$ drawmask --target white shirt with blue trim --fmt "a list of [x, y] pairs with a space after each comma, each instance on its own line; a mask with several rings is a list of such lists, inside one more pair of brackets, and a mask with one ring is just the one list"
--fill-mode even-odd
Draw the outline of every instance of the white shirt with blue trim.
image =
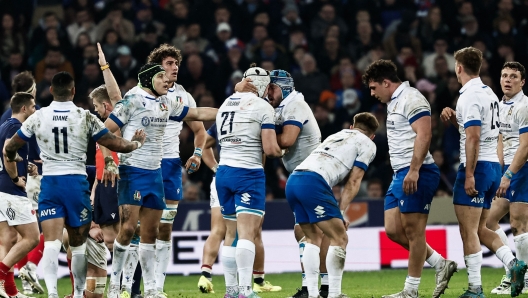
[[[180, 141], [179, 136], [181, 131], [183, 127], [183, 122], [169, 119], [165, 132], [163, 139], [163, 158], [180, 158]], [[167, 95], [166, 95], [169, 100], [174, 101], [189, 107], [190, 108], [196, 108], [196, 103], [193, 97], [180, 85], [175, 83], [173, 87], [169, 89]]]
[[169, 120], [182, 121], [187, 114], [189, 108], [179, 102], [170, 100], [165, 96], [156, 98], [137, 86], [126, 93], [123, 99], [116, 104], [114, 109], [109, 117], [120, 127], [123, 138], [130, 140], [138, 129], [143, 129], [146, 133], [146, 139], [144, 144], [140, 149], [127, 153], [119, 153], [120, 165], [131, 166], [148, 170], [154, 170], [160, 168], [163, 150], [162, 151], [163, 140], [165, 129]]
[[27, 142], [35, 134], [38, 146], [40, 149], [40, 157], [43, 162], [43, 176], [60, 175], [86, 175], [86, 153], [90, 136], [96, 141], [104, 135], [109, 132], [98, 118], [87, 110], [77, 107], [72, 101], [64, 102], [53, 101], [50, 105], [37, 111], [27, 119], [17, 133], [21, 138]]
[[456, 119], [459, 126], [460, 138], [460, 161], [465, 167], [466, 159], [465, 145], [466, 141], [466, 128], [473, 126], [481, 126], [478, 161], [498, 162], [497, 147], [500, 124], [499, 105], [499, 100], [492, 90], [488, 86], [484, 85], [480, 78], [474, 78], [467, 82], [460, 90], [460, 95], [456, 107]]
[[[414, 147], [414, 143], [417, 136], [411, 126], [414, 122], [422, 117], [431, 115], [431, 109], [428, 101], [418, 90], [410, 86], [408, 81], [401, 84], [394, 92], [389, 103], [387, 105], [387, 119], [386, 124], [390, 159], [393, 170], [396, 171], [410, 166], [413, 155]], [[432, 164], [434, 161], [430, 153], [428, 151], [422, 164]]]
[[331, 135], [320, 144], [295, 170], [307, 170], [317, 173], [323, 177], [331, 188], [343, 180], [355, 166], [367, 171], [369, 165], [375, 157], [376, 153], [376, 146], [372, 140], [358, 130], [344, 129], [336, 134]]
[[287, 171], [292, 172], [300, 163], [306, 159], [309, 155], [321, 142], [321, 133], [311, 109], [304, 99], [303, 93], [292, 91], [275, 110], [275, 123], [277, 134], [280, 134], [285, 125], [294, 125], [300, 128], [300, 132], [295, 142], [288, 148], [288, 152], [284, 155], [282, 160]]
[[503, 99], [500, 103], [500, 133], [502, 134], [504, 161], [504, 165], [510, 165], [513, 161], [514, 156], [520, 144], [519, 138], [521, 134], [528, 132], [528, 97], [524, 95], [522, 90], [509, 100]]
[[264, 99], [259, 97], [252, 93], [244, 92], [236, 92], [231, 97], [227, 98], [219, 109], [216, 118], [217, 133], [218, 141], [221, 147], [219, 165], [225, 165], [236, 168], [255, 169], [262, 169], [262, 153], [263, 155], [261, 132], [262, 129], [275, 129], [274, 120], [274, 108]]

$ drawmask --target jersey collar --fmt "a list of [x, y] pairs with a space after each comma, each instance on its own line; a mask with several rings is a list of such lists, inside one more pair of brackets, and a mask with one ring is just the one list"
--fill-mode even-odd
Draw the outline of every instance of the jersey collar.
[[78, 107], [73, 103], [73, 101], [60, 102], [56, 101], [52, 101], [50, 104], [50, 107], [61, 108], [74, 108]]
[[144, 90], [140, 87], [138, 87], [139, 91], [138, 89], [139, 96], [140, 95], [147, 99], [152, 100], [159, 101], [159, 98], [157, 98], [154, 96], [150, 94]]
[[509, 99], [511, 100], [506, 101], [504, 95], [502, 99], [504, 104], [512, 104], [516, 101], [524, 97], [524, 94], [522, 90], [521, 91], [516, 94], [516, 95], [511, 98]]
[[406, 82], [402, 82], [400, 86], [395, 90], [391, 97], [391, 101], [395, 99], [402, 93], [404, 89], [410, 87], [410, 85], [408, 81], [404, 81]]
[[480, 77], [478, 77], [470, 80], [459, 90], [459, 94], [461, 94], [467, 90], [470, 86], [477, 85], [483, 85], [483, 83]]

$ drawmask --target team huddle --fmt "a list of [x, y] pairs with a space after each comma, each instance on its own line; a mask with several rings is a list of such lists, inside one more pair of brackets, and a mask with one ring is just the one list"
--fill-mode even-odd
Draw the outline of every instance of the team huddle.
[[[99, 45], [99, 60], [105, 83], [89, 94], [99, 118], [72, 103], [75, 90], [73, 77], [66, 72], [55, 74], [49, 90], [55, 99], [50, 106], [38, 109], [35, 104], [35, 84], [30, 73], [24, 73], [12, 83], [16, 92], [11, 99], [11, 108], [0, 127], [0, 144], [3, 149], [0, 171], [0, 275], [0, 298], [25, 298], [34, 293], [44, 294], [35, 271], [41, 259], [48, 298], [59, 297], [57, 286], [58, 254], [63, 247], [68, 253], [73, 290], [69, 298], [95, 297], [124, 298], [139, 297], [133, 287], [142, 277], [145, 298], [164, 298], [165, 277], [172, 250], [171, 230], [182, 195], [182, 163], [179, 153], [179, 135], [185, 121], [194, 133], [194, 154], [183, 166], [189, 174], [195, 172], [203, 161], [215, 174], [211, 187], [211, 233], [205, 244], [199, 291], [214, 294], [211, 271], [223, 240], [220, 257], [225, 277], [226, 298], [256, 298], [259, 292], [282, 290], [264, 279], [264, 247], [261, 236], [265, 211], [266, 181], [263, 168], [266, 158], [281, 158], [290, 175], [286, 184], [286, 197], [295, 217], [294, 235], [299, 244], [303, 285], [292, 298], [347, 297], [341, 290], [348, 238], [348, 223], [343, 214], [358, 192], [364, 175], [376, 154], [376, 146], [372, 140], [380, 124], [371, 113], [356, 113], [351, 126], [323, 140], [315, 118], [303, 95], [296, 90], [291, 75], [283, 70], [268, 71], [252, 65], [219, 109], [197, 107], [193, 97], [176, 81], [182, 58], [179, 49], [165, 44], [152, 51], [138, 75], [139, 84], [122, 96]], [[492, 293], [517, 296], [524, 291], [528, 257], [527, 211], [528, 189], [524, 182], [528, 173], [528, 98], [521, 92], [525, 82], [525, 68], [517, 62], [505, 62], [501, 73], [502, 101], [478, 78], [483, 54], [470, 46], [455, 52], [457, 78], [463, 86], [455, 109], [445, 108], [440, 118], [455, 125], [460, 133], [460, 165], [453, 191], [453, 202], [464, 246], [464, 257], [468, 273], [468, 290], [459, 297], [484, 297], [480, 272], [482, 261], [481, 242], [504, 263], [506, 274]], [[441, 297], [457, 267], [456, 262], [445, 259], [426, 243], [425, 230], [432, 200], [440, 180], [440, 172], [428, 150], [431, 140], [431, 109], [428, 101], [418, 90], [398, 78], [396, 66], [388, 60], [377, 60], [369, 66], [362, 77], [372, 96], [387, 104], [387, 131], [390, 159], [394, 175], [385, 199], [385, 227], [388, 237], [409, 251], [408, 272], [402, 292], [383, 296], [389, 298], [417, 298], [424, 261], [436, 270], [436, 284], [432, 297]], [[86, 155], [90, 139], [96, 142], [96, 179], [90, 192], [87, 176]], [[510, 211], [517, 258], [512, 252], [497, 222]], [[14, 282], [13, 267], [18, 267], [24, 290], [20, 294]], [[332, 187], [341, 183], [343, 187], [340, 202], [333, 196]], [[107, 268], [106, 249], [112, 253], [112, 266]], [[201, 121], [212, 121], [216, 123], [206, 131]], [[219, 154], [218, 162], [213, 152], [215, 145]], [[111, 277], [107, 290], [107, 273]]]

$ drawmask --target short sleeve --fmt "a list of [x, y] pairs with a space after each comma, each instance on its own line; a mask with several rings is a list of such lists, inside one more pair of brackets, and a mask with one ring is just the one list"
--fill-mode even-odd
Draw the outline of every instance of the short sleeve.
[[412, 93], [408, 95], [409, 97], [406, 101], [405, 105], [404, 112], [410, 124], [414, 123], [414, 122], [422, 117], [427, 116], [431, 116], [431, 109], [429, 104], [425, 98], [417, 92], [416, 93]]
[[372, 142], [368, 142], [370, 143], [363, 143], [359, 145], [358, 155], [355, 160], [353, 165], [362, 169], [367, 172], [368, 167], [375, 157], [376, 155], [376, 145]]
[[90, 129], [89, 134], [92, 136], [93, 140], [97, 142], [101, 137], [110, 132], [109, 131], [105, 126], [104, 123], [95, 116], [88, 111], [86, 111], [86, 120]]
[[462, 121], [464, 128], [465, 129], [472, 126], [481, 126], [481, 107], [478, 101], [470, 102], [466, 101], [467, 105], [461, 105], [462, 109], [461, 113]]
[[514, 121], [518, 124], [519, 128], [519, 134], [527, 133], [528, 131], [528, 106], [527, 104], [523, 104], [517, 111], [515, 115]]
[[178, 101], [175, 100], [171, 102], [171, 109], [169, 117], [169, 120], [181, 122], [186, 116], [189, 110], [189, 107]]
[[298, 126], [301, 130], [308, 120], [308, 116], [311, 111], [305, 111], [304, 106], [305, 105], [301, 105], [289, 104], [284, 109], [282, 113], [283, 113], [283, 120], [284, 118], [283, 126], [289, 125], [293, 125]]
[[197, 106], [196, 102], [192, 95], [190, 93], [186, 92], [188, 101], [189, 105], [188, 103], [189, 108], [196, 108]]
[[18, 136], [24, 140], [24, 141], [28, 142], [35, 132], [35, 125], [40, 121], [37, 115], [39, 113], [35, 113], [29, 117], [24, 122], [21, 127], [17, 132]]
[[207, 131], [208, 135], [209, 135], [215, 139], [217, 139], [217, 130], [216, 121]]
[[21, 125], [14, 125], [10, 126], [6, 134], [6, 139], [9, 139], [13, 137], [13, 135], [17, 133], [21, 127]]
[[262, 108], [259, 109], [259, 114], [258, 121], [259, 119], [261, 125], [261, 129], [275, 129], [274, 114], [275, 111], [271, 105], [263, 101]]
[[127, 124], [130, 118], [135, 111], [136, 108], [134, 102], [136, 95], [126, 95], [123, 99], [116, 103], [114, 109], [110, 115], [109, 118], [115, 122], [120, 128], [126, 124]]

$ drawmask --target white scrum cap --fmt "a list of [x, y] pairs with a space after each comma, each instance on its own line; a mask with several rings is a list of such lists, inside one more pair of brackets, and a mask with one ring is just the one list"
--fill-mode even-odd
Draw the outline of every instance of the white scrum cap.
[[253, 85], [257, 88], [259, 97], [263, 97], [266, 89], [270, 82], [270, 79], [269, 72], [262, 68], [258, 67], [251, 67], [243, 74], [243, 78], [247, 78], [245, 77], [251, 78], [252, 82]]

